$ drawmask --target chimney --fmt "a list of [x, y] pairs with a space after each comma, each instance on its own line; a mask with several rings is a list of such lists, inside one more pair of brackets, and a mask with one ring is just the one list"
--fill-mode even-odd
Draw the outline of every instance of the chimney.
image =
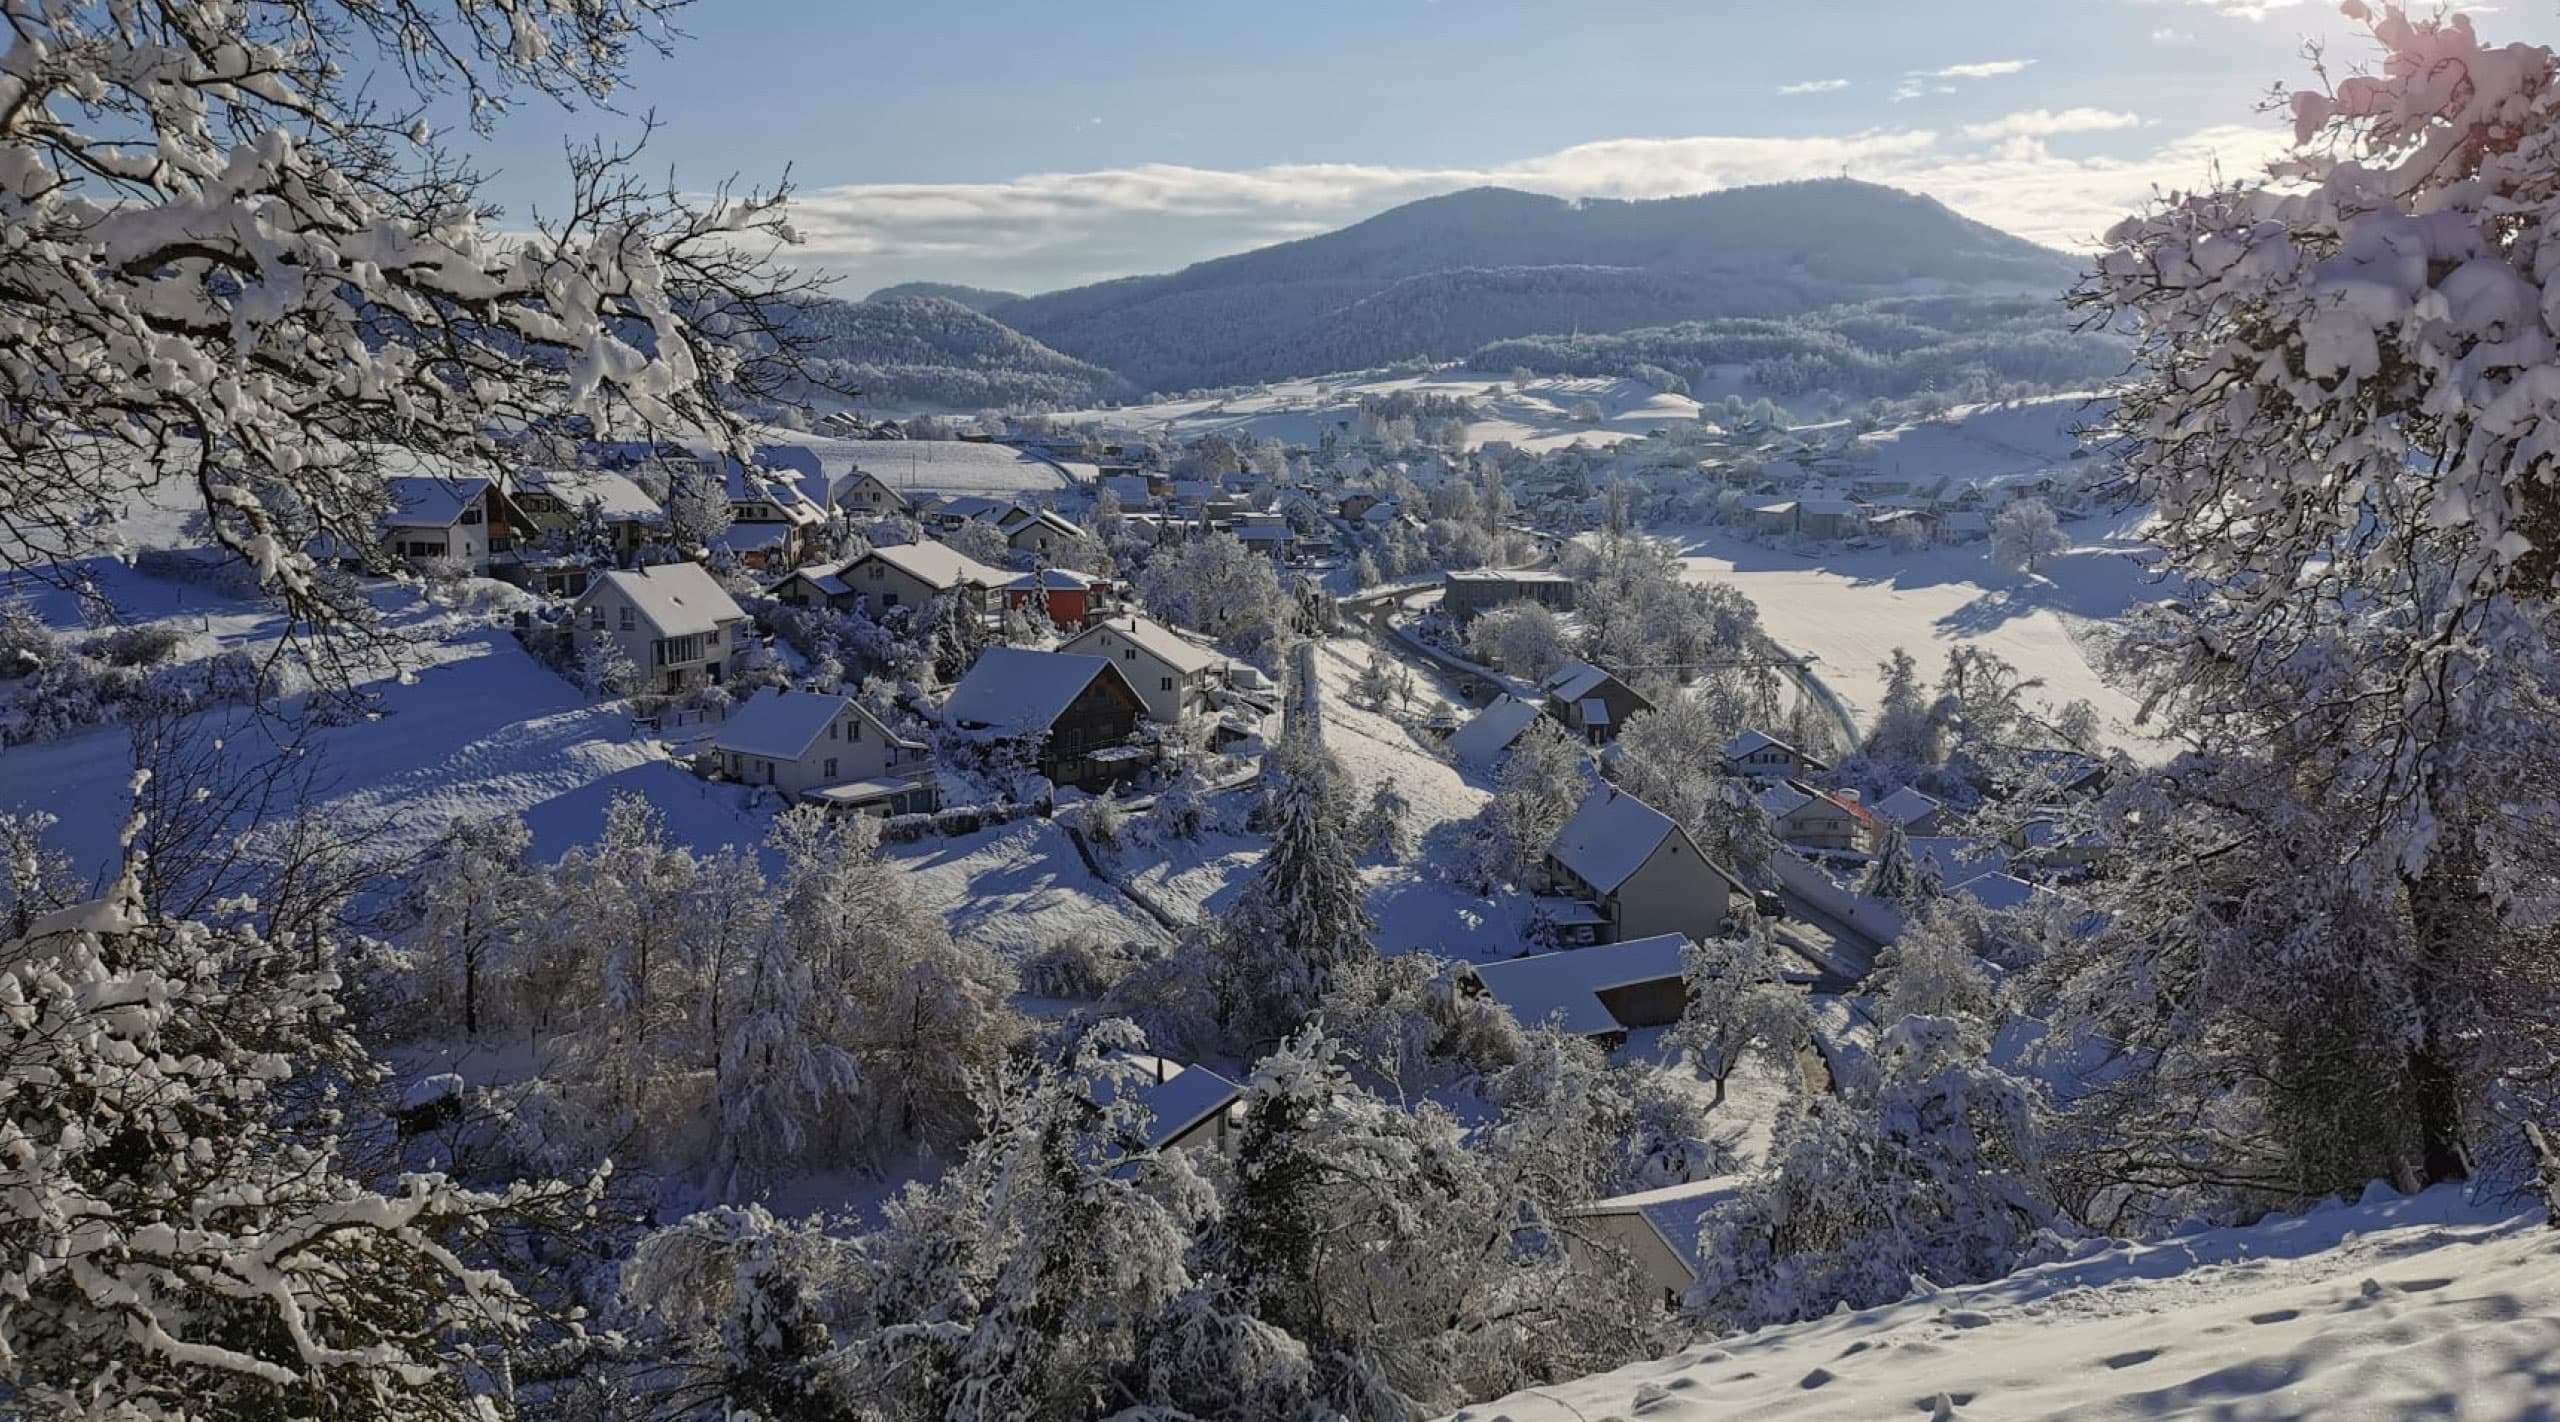
[[1838, 798], [1847, 803], [1853, 805], [1861, 803], [1862, 791], [1852, 788], [1839, 790], [1837, 794]]

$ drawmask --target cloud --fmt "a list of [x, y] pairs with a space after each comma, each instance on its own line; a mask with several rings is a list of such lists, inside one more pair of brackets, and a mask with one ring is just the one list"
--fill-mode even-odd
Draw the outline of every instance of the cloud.
[[1932, 94], [1950, 94], [1956, 92], [1954, 81], [1967, 81], [2008, 76], [2022, 72], [2036, 62], [2031, 60], [1998, 60], [1955, 64], [1940, 69], [1908, 71], [1893, 97], [1898, 102]]
[[1851, 87], [1851, 81], [1844, 79], [1823, 79], [1780, 85], [1776, 92], [1783, 96], [1796, 96], [1845, 90]]
[[2274, 13], [2299, 7], [2308, 0], [2138, 0], [2143, 4], [2205, 9], [2219, 14], [2252, 20], [2261, 20]]
[[2154, 44], [2165, 46], [2182, 46], [2195, 43], [2197, 38], [2193, 32], [2172, 27], [2165, 27], [2152, 31], [2150, 38]]
[[1968, 125], [1962, 131], [1965, 138], [1979, 142], [1994, 142], [2017, 137], [2042, 138], [2066, 134], [2112, 131], [2138, 127], [2144, 122], [2139, 115], [2088, 107], [2078, 107], [2062, 111], [2038, 110], [2014, 113], [1991, 122]]
[[1038, 173], [995, 182], [869, 184], [807, 189], [796, 195], [793, 219], [806, 240], [800, 261], [847, 275], [854, 290], [915, 278], [1035, 290], [1154, 270], [1330, 230], [1411, 200], [1470, 187], [1500, 185], [1571, 198], [1660, 198], [1758, 183], [1843, 175], [1932, 194], [1976, 219], [2054, 246], [2084, 246], [2159, 188], [2193, 187], [2205, 180], [2213, 157], [2233, 176], [2249, 174], [2278, 150], [2284, 135], [2273, 126], [2201, 130], [2130, 156], [2059, 156], [2044, 146], [2046, 136], [2125, 128], [2134, 116], [2078, 109], [2015, 115], [1954, 134], [1918, 127], [1792, 137], [1703, 136], [1608, 140], [1488, 165], [1435, 167], [1305, 163], [1231, 171], [1159, 163], [1096, 171]]

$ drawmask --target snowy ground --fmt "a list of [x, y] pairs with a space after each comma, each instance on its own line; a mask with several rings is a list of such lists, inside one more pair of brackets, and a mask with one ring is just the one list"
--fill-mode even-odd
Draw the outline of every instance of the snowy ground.
[[2141, 559], [2138, 514], [2068, 522], [2075, 549], [2045, 562], [2035, 575], [2009, 573], [1991, 563], [1987, 542], [1938, 546], [1907, 554], [1884, 549], [1803, 554], [1753, 544], [1722, 530], [1668, 531], [1685, 542], [1689, 577], [1731, 583], [1753, 598], [1770, 633], [1786, 649], [1816, 657], [1815, 673], [1847, 701], [1863, 725], [1882, 699], [1884, 663], [1897, 646], [1918, 658], [1924, 678], [1933, 684], [1951, 647], [1961, 642], [1985, 647], [2045, 683], [2030, 695], [2056, 706], [2084, 697], [2095, 706], [2120, 745], [2139, 755], [2157, 747], [2129, 723], [2136, 707], [2131, 698], [2102, 679], [2095, 666], [2107, 623], [2158, 594]]
[[1896, 1305], [1704, 1343], [1672, 1357], [1463, 1409], [1452, 1422], [1670, 1422], [1729, 1418], [1952, 1419], [2249, 1419], [2551, 1418], [2560, 1399], [2560, 1234], [2505, 1207], [2470, 1205], [2451, 1188], [2408, 1200], [2390, 1199], [2140, 1245], [2101, 1243], [2074, 1257], [1985, 1285], [1918, 1296]]
[[1353, 703], [1350, 686], [1369, 662], [1370, 644], [1355, 637], [1338, 637], [1320, 644], [1316, 660], [1323, 695], [1322, 732], [1326, 745], [1341, 762], [1363, 807], [1374, 785], [1391, 781], [1411, 805], [1406, 827], [1416, 849], [1400, 863], [1372, 865], [1366, 872], [1381, 951], [1393, 954], [1424, 949], [1451, 958], [1496, 959], [1517, 955], [1525, 947], [1520, 936], [1528, 906], [1525, 896], [1484, 899], [1448, 881], [1440, 871], [1466, 825], [1491, 797], [1491, 782], [1481, 774], [1465, 773], [1428, 751], [1414, 729], [1439, 699], [1463, 707], [1455, 689], [1417, 669], [1411, 707], [1373, 713]]
[[831, 479], [859, 466], [918, 503], [940, 494], [1000, 497], [1056, 495], [1075, 487], [1069, 477], [1089, 485], [1099, 472], [1093, 465], [1055, 463], [1004, 445], [942, 440], [887, 441], [853, 440], [822, 434], [768, 429], [772, 443], [803, 446], [813, 451]]
[[[1638, 381], [1594, 377], [1540, 377], [1515, 390], [1507, 374], [1451, 369], [1420, 376], [1338, 375], [1280, 382], [1224, 397], [1178, 400], [1062, 414], [1061, 421], [1102, 430], [1156, 433], [1181, 441], [1213, 433], [1242, 434], [1313, 447], [1328, 430], [1354, 437], [1359, 397], [1414, 390], [1468, 398], [1490, 416], [1469, 425], [1469, 447], [1498, 441], [1541, 452], [1581, 441], [1599, 447], [1642, 435], [1665, 424], [1695, 422], [1700, 406], [1686, 397], [1663, 394]], [[1596, 425], [1573, 421], [1570, 413], [1585, 401], [1598, 405], [1603, 416]]]

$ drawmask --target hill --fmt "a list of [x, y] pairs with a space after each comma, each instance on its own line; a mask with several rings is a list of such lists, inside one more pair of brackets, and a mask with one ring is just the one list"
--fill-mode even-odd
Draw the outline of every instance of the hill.
[[1575, 332], [1612, 332], [1741, 317], [1778, 318], [1881, 298], [1945, 292], [2012, 295], [2057, 292], [2075, 277], [2073, 259], [1963, 218], [1931, 199], [1850, 180], [1822, 180], [1651, 201], [1573, 201], [1501, 189], [1477, 189], [1411, 203], [1342, 230], [1202, 263], [1168, 275], [1124, 279], [998, 304], [989, 313], [1044, 344], [1157, 390], [1270, 381], [1316, 371], [1360, 368], [1418, 356], [1452, 360], [1507, 338]]
[[1914, 1293], [1906, 1302], [1699, 1344], [1676, 1356], [1463, 1409], [1450, 1422], [1558, 1422], [1609, 1417], [1688, 1422], [1717, 1418], [2080, 1419], [2246, 1418], [2272, 1422], [2348, 1417], [2545, 1417], [2556, 1381], [2553, 1354], [2560, 1337], [2560, 1236], [2543, 1227], [2542, 1211], [2470, 1203], [2451, 1186], [2409, 1199], [2390, 1197], [2144, 1244], [2096, 1240], [2055, 1261], [1982, 1286]]
[[872, 292], [865, 300], [872, 302], [911, 297], [945, 300], [980, 312], [1023, 299], [1019, 293], [954, 284], [918, 281], [889, 286]]
[[814, 374], [831, 386], [856, 388], [866, 409], [897, 410], [1076, 406], [1116, 399], [1128, 392], [1125, 383], [1109, 370], [1062, 354], [961, 303], [929, 296], [876, 297], [859, 303], [820, 300], [794, 315]]

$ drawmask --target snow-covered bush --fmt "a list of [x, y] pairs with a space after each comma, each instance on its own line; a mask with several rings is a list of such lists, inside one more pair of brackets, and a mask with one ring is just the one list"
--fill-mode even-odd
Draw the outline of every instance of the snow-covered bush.
[[1319, 1014], [1347, 1069], [1391, 1094], [1404, 1098], [1468, 1075], [1482, 1075], [1517, 1061], [1522, 1049], [1522, 1030], [1499, 1005], [1484, 997], [1458, 994], [1450, 980], [1450, 962], [1418, 952], [1357, 961], [1337, 972], [1320, 1005]]
[[1100, 1000], [1128, 975], [1138, 958], [1129, 943], [1112, 943], [1091, 928], [1077, 928], [1039, 948], [1022, 963], [1019, 970], [1022, 990], [1037, 997], [1089, 1001]]

